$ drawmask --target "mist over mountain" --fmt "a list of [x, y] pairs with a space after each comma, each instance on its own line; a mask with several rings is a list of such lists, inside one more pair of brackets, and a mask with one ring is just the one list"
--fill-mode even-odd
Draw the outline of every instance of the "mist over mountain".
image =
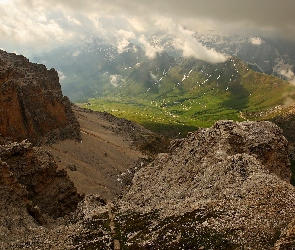
[[[129, 82], [131, 78], [138, 81], [139, 85], [148, 80], [152, 82], [161, 78], [158, 71], [164, 70], [168, 71], [181, 57], [195, 57], [192, 48], [196, 45], [201, 44], [210, 50], [215, 51], [221, 55], [228, 55], [226, 61], [231, 56], [237, 57], [250, 64], [250, 68], [256, 71], [274, 75], [293, 83], [294, 81], [294, 75], [295, 55], [293, 49], [293, 43], [287, 41], [255, 37], [248, 37], [224, 35], [217, 35], [212, 32], [202, 33], [194, 33], [195, 41], [195, 45], [191, 44], [181, 44], [178, 48], [173, 36], [163, 33], [150, 36], [149, 43], [153, 48], [160, 47], [160, 51], [150, 51], [146, 48], [142, 48], [140, 45], [129, 42], [124, 47], [120, 49], [102, 39], [94, 38], [91, 41], [80, 46], [76, 45], [56, 49], [50, 52], [33, 56], [33, 60], [45, 64], [58, 70], [63, 91], [69, 96], [72, 101], [76, 101], [85, 100], [89, 98], [104, 95], [106, 90], [113, 86], [122, 85]], [[142, 71], [142, 65], [150, 65], [151, 76], [146, 76]], [[132, 76], [143, 74], [140, 79], [136, 79]], [[184, 68], [183, 71], [189, 71], [189, 68]], [[147, 53], [153, 53], [152, 57]], [[160, 63], [162, 66], [158, 67]]]

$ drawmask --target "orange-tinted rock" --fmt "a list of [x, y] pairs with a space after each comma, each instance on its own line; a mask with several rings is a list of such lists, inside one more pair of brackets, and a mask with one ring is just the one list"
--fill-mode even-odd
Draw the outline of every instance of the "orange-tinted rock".
[[79, 125], [71, 109], [71, 105], [69, 99], [62, 94], [57, 72], [53, 69], [47, 70], [44, 65], [36, 64], [29, 62], [29, 60], [22, 56], [4, 52], [0, 50], [0, 134], [4, 137], [9, 137], [14, 141], [20, 141], [24, 139], [28, 139], [34, 143], [40, 143], [45, 137], [47, 142], [51, 142], [60, 139], [80, 139]]

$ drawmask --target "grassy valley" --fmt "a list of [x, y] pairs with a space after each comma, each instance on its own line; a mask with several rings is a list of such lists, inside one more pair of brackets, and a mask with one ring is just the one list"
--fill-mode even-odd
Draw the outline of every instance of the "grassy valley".
[[239, 59], [233, 58], [224, 63], [212, 64], [192, 58], [173, 60], [167, 55], [163, 55], [149, 62], [145, 62], [130, 68], [121, 84], [114, 86], [105, 85], [104, 93], [88, 100], [84, 107], [100, 111], [107, 111], [119, 117], [123, 117], [141, 124], [147, 128], [170, 137], [178, 137], [199, 127], [209, 127], [217, 120], [226, 119], [240, 121], [248, 119], [253, 120], [267, 119], [272, 117], [283, 108], [287, 101], [294, 98], [294, 86], [285, 81], [270, 75], [259, 73], [250, 69], [250, 67]]

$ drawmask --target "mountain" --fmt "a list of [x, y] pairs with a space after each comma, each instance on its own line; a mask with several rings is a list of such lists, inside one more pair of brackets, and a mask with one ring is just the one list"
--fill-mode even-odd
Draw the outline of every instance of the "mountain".
[[274, 76], [254, 71], [245, 63], [239, 59], [232, 58], [223, 63], [213, 64], [192, 58], [183, 58], [171, 60], [170, 56], [164, 53], [151, 60], [130, 69], [130, 73], [123, 82], [114, 86], [109, 84], [110, 88], [94, 98], [90, 98], [86, 107], [96, 110], [109, 112], [117, 116], [124, 117], [141, 124], [152, 130], [170, 137], [176, 136], [180, 133], [186, 133], [198, 127], [207, 127], [221, 119], [230, 119], [240, 121], [250, 119], [250, 120], [269, 119], [294, 101], [294, 86], [290, 83]]
[[74, 106], [73, 111], [80, 125], [81, 133], [81, 144], [71, 140], [66, 140], [49, 145], [42, 146], [50, 152], [58, 163], [60, 168], [66, 169], [69, 176], [75, 184], [79, 193], [92, 194], [99, 194], [100, 198], [106, 200], [110, 200], [119, 195], [124, 187], [130, 184], [134, 172], [149, 162], [160, 152], [168, 152], [169, 140], [148, 130], [141, 126], [125, 119], [119, 118], [105, 112], [96, 112]]
[[265, 37], [252, 37], [233, 35], [217, 34], [213, 31], [205, 33], [196, 33], [195, 38], [202, 44], [219, 52], [228, 54], [229, 55], [237, 57], [248, 63], [256, 70], [267, 74], [271, 74], [282, 77], [287, 80], [293, 80], [292, 76], [288, 75], [288, 73], [294, 72], [295, 59], [294, 48], [294, 42], [285, 40]]
[[[63, 89], [69, 96], [71, 100], [88, 103], [85, 107], [100, 111], [106, 111], [123, 118], [139, 123], [149, 129], [169, 137], [176, 137], [181, 136], [199, 127], [207, 127], [221, 119], [230, 119], [241, 121], [249, 119], [253, 120], [269, 119], [277, 115], [279, 110], [283, 109], [294, 101], [294, 88], [291, 78], [289, 82], [269, 74], [279, 75], [284, 70], [291, 76], [293, 63], [292, 44], [284, 41], [276, 41], [270, 39], [206, 34], [196, 33], [195, 37], [197, 41], [208, 47], [233, 56], [223, 63], [210, 63], [191, 57], [181, 57], [181, 52], [173, 47], [173, 38], [166, 34], [158, 34], [150, 37], [150, 43], [164, 48], [162, 52], [157, 54], [152, 58], [147, 57], [144, 50], [137, 45], [130, 43], [124, 51], [119, 51], [115, 46], [98, 39], [92, 41], [82, 46], [74, 46], [66, 48], [61, 48], [49, 53], [36, 56], [34, 60], [43, 62], [58, 68]], [[270, 62], [266, 66], [262, 63], [266, 61]], [[248, 62], [243, 62], [239, 57]]]
[[116, 47], [110, 44], [106, 43], [99, 39], [93, 39], [93, 41], [81, 46], [74, 46], [58, 48], [50, 52], [37, 55], [32, 58], [36, 62], [46, 64], [47, 66], [56, 68], [59, 73], [60, 78], [63, 91], [73, 101], [87, 100], [88, 98], [98, 96], [104, 89], [104, 85], [108, 85], [113, 78], [113, 84], [118, 84], [116, 83], [124, 80], [125, 75], [129, 68], [134, 66], [147, 58], [141, 48], [132, 44], [129, 45], [125, 52], [121, 53], [117, 51]]
[[[59, 71], [63, 90], [68, 95], [72, 101], [79, 101], [87, 99], [91, 97], [100, 96], [104, 90], [103, 86], [109, 83], [116, 85], [123, 83], [133, 68], [143, 63], [153, 63], [154, 60], [146, 56], [145, 51], [138, 45], [130, 43], [122, 52], [117, 47], [98, 38], [92, 38], [92, 40], [82, 45], [75, 45], [56, 49], [50, 52], [45, 53], [33, 56], [32, 60], [55, 68]], [[218, 34], [210, 31], [206, 33], [196, 32], [194, 36], [195, 42], [221, 53], [224, 53], [232, 57], [240, 58], [251, 66], [251, 68], [260, 72], [277, 76], [292, 82], [294, 77], [293, 71], [295, 63], [294, 44], [291, 42], [263, 37], [244, 37], [233, 35]], [[181, 51], [173, 46], [174, 37], [167, 34], [158, 34], [151, 35], [149, 39], [151, 46], [158, 46], [163, 48], [163, 53], [168, 55], [173, 59], [166, 62], [165, 68], [168, 70], [173, 60], [181, 58]], [[146, 79], [150, 76], [145, 76]]]
[[[295, 188], [290, 183], [291, 172], [289, 159], [288, 142], [279, 127], [270, 122], [235, 122], [227, 120], [216, 122], [211, 128], [203, 128], [191, 133], [185, 138], [171, 141], [169, 149], [167, 140], [137, 124], [104, 112], [90, 111], [73, 105], [61, 110], [70, 112], [78, 123], [80, 136], [78, 141], [76, 137], [55, 136], [53, 140], [45, 140], [49, 134], [38, 133], [48, 124], [36, 123], [40, 126], [34, 126], [40, 146], [38, 147], [26, 140], [17, 142], [3, 134], [0, 139], [0, 193], [2, 198], [0, 204], [0, 249], [187, 249], [259, 249], [272, 250], [294, 249], [295, 244], [294, 239]], [[50, 82], [54, 87], [42, 88], [50, 78], [44, 65], [41, 75], [38, 71], [33, 71], [29, 78], [25, 78], [22, 71], [25, 58], [21, 57], [20, 64], [15, 64], [14, 55], [9, 55], [1, 61], [2, 65], [8, 65], [9, 70], [3, 70], [1, 86], [10, 87], [3, 102], [9, 101], [13, 107], [25, 102], [19, 93], [31, 93], [30, 99], [36, 97], [36, 104], [16, 110], [21, 112], [19, 117], [33, 118], [27, 114], [36, 114], [33, 123], [52, 111], [47, 98], [54, 104], [61, 91], [54, 81]], [[63, 123], [57, 123], [56, 117], [52, 116], [46, 122], [56, 121], [56, 126], [53, 130], [63, 131]], [[247, 70], [242, 62], [235, 60], [229, 63], [236, 64], [236, 71]], [[2, 112], [1, 116], [2, 122], [11, 118], [9, 112]], [[290, 115], [293, 111], [290, 105], [285, 117], [291, 123]], [[21, 121], [11, 119], [11, 125], [15, 126]], [[34, 65], [26, 61], [27, 71]], [[188, 60], [191, 66], [196, 66], [195, 61]], [[27, 132], [27, 139], [36, 138]], [[188, 80], [191, 76], [186, 74], [183, 81]], [[45, 99], [40, 104], [38, 95]], [[20, 87], [26, 86], [26, 92]], [[55, 111], [60, 111], [58, 104]], [[283, 81], [280, 85], [285, 86]]]
[[45, 66], [32, 63], [25, 57], [0, 50], [0, 147], [0, 191], [2, 199], [0, 205], [1, 214], [0, 225], [0, 249], [18, 249], [23, 247], [12, 248], [5, 245], [7, 241], [13, 241], [31, 234], [34, 229], [49, 224], [58, 219], [68, 215], [76, 210], [79, 202], [83, 199], [83, 195], [77, 193], [76, 188], [64, 169], [59, 169], [51, 154], [40, 147], [41, 143], [51, 143], [66, 139], [71, 139], [77, 141], [81, 140], [79, 124], [72, 110], [69, 99], [62, 95], [57, 73], [54, 69], [48, 70]]
[[[1, 101], [2, 112], [0, 117], [2, 128], [0, 140], [0, 192], [2, 199], [0, 203], [1, 216], [0, 223], [0, 249], [21, 249], [25, 248], [36, 249], [72, 249], [79, 245], [78, 238], [83, 234], [87, 221], [93, 210], [92, 205], [95, 209], [120, 195], [125, 187], [130, 184], [134, 172], [144, 166], [153, 159], [158, 152], [168, 152], [168, 140], [138, 125], [126, 120], [115, 117], [107, 113], [95, 112], [72, 106], [67, 98], [62, 95], [57, 73], [54, 69], [47, 70], [45, 66], [31, 63], [25, 57], [1, 51], [1, 69], [0, 73]], [[96, 233], [103, 224], [90, 232]], [[5, 133], [12, 128], [16, 128], [13, 133]]]

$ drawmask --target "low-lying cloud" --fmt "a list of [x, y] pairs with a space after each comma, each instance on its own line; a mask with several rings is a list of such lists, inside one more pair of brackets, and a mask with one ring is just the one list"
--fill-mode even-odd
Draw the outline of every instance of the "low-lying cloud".
[[254, 45], [260, 45], [264, 42], [263, 41], [260, 37], [253, 37], [251, 38], [250, 39], [250, 43], [252, 43]]
[[128, 31], [121, 29], [120, 30], [116, 32], [117, 42], [116, 46], [119, 53], [121, 53], [125, 52], [127, 48], [130, 43], [130, 39], [135, 39], [136, 35], [131, 31]]
[[178, 33], [177, 31], [178, 36], [174, 38], [173, 45], [174, 47], [182, 51], [183, 56], [188, 57], [193, 57], [213, 63], [217, 63], [226, 61], [228, 58], [228, 56], [217, 52], [213, 49], [209, 49], [204, 46], [196, 40], [193, 36], [194, 36], [194, 32], [187, 30], [180, 26], [178, 26]]
[[282, 69], [279, 73], [280, 74], [286, 78], [291, 84], [295, 85], [295, 76], [294, 72], [290, 69], [284, 70], [286, 69]]
[[[210, 2], [203, 0], [172, 1], [166, 0], [159, 1], [155, 0], [144, 1], [122, 0], [105, 1], [99, 0], [54, 0], [50, 1], [40, 0], [12, 0], [0, 2], [0, 29], [1, 37], [0, 46], [9, 51], [18, 51], [25, 55], [52, 49], [64, 45], [89, 41], [91, 37], [98, 37], [116, 46], [119, 53], [123, 53], [131, 42], [142, 46], [147, 56], [151, 58], [165, 50], [163, 44], [150, 43], [149, 37], [156, 33], [165, 33], [171, 36], [171, 45], [178, 49], [185, 56], [191, 56], [211, 62], [220, 62], [226, 60], [227, 56], [219, 53], [200, 44], [194, 37], [195, 32], [204, 29], [212, 29], [218, 31], [231, 31], [236, 33], [245, 31], [262, 34], [274, 35], [295, 40], [295, 16], [292, 12], [295, 6], [295, 0], [262, 0], [258, 1], [250, 0], [211, 0]], [[258, 45], [263, 42], [256, 34], [252, 34], [251, 44]]]
[[155, 44], [151, 44], [146, 38], [145, 35], [141, 35], [138, 40], [143, 49], [144, 49], [145, 53], [146, 56], [152, 59], [156, 57], [157, 54], [162, 52], [163, 51], [163, 47], [160, 46]]
[[125, 83], [125, 80], [121, 77], [123, 76], [117, 75], [110, 75], [110, 81], [111, 85], [114, 85], [112, 86], [117, 87]]

